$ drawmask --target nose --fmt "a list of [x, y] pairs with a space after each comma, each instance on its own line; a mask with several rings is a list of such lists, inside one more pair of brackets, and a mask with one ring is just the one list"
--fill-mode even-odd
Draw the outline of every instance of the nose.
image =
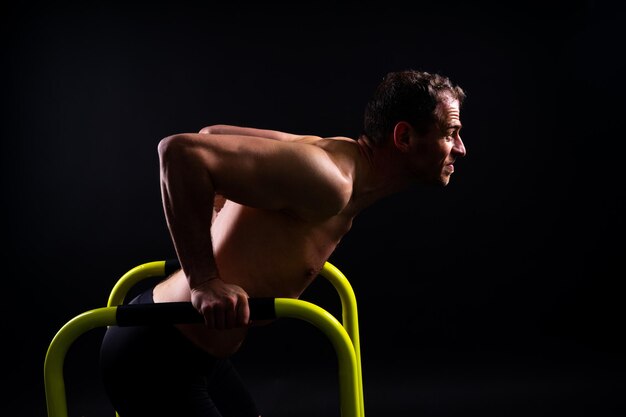
[[454, 143], [453, 150], [456, 155], [463, 157], [466, 155], [466, 149], [463, 141], [462, 140], [460, 136], [457, 136]]

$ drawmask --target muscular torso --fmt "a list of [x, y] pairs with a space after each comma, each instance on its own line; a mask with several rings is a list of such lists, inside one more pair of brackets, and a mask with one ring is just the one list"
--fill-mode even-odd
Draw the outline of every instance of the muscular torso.
[[298, 219], [287, 213], [253, 209], [228, 201], [213, 224], [212, 230], [215, 255], [222, 278], [228, 282], [235, 283], [243, 287], [251, 297], [298, 297], [316, 276], [342, 237], [348, 230], [351, 224], [351, 217], [343, 215], [336, 216], [323, 222], [312, 223]]
[[[340, 213], [326, 219], [313, 221], [300, 219], [288, 212], [261, 210], [244, 206], [228, 200], [214, 220], [211, 230], [216, 261], [223, 281], [241, 286], [252, 297], [284, 297], [297, 298], [315, 278], [343, 236], [350, 228], [357, 210], [356, 203], [350, 204]], [[180, 330], [207, 351], [217, 356], [228, 356], [237, 350], [246, 334], [246, 328], [226, 330], [210, 330], [201, 325], [179, 325]], [[190, 301], [189, 285], [182, 271], [178, 271], [154, 289], [154, 302], [181, 301]]]

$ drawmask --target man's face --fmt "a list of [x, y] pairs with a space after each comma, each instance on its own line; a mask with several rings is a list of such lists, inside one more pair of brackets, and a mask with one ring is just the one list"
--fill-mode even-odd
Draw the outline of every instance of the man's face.
[[425, 135], [417, 136], [413, 143], [412, 164], [415, 173], [420, 182], [434, 184], [447, 185], [454, 170], [454, 163], [457, 158], [465, 156], [466, 150], [460, 135], [461, 126], [459, 101], [448, 97], [438, 104], [435, 112], [437, 121]]

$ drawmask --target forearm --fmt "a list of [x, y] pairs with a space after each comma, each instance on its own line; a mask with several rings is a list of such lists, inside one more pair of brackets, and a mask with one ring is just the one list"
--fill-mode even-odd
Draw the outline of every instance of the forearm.
[[215, 199], [216, 195], [211, 177], [204, 163], [194, 151], [186, 148], [186, 144], [165, 139], [159, 145], [161, 188], [164, 211], [168, 228], [180, 263], [189, 281], [190, 288], [194, 288], [208, 280], [218, 277], [218, 273], [214, 257], [210, 230]]

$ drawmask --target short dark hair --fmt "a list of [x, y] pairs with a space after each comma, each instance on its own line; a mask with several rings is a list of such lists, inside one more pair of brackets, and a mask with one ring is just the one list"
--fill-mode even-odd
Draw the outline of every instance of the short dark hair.
[[438, 74], [414, 70], [404, 70], [386, 74], [375, 90], [365, 109], [363, 133], [376, 145], [382, 144], [393, 129], [397, 122], [404, 121], [409, 123], [421, 134], [425, 134], [436, 120], [435, 110], [439, 102], [448, 97], [458, 100], [460, 107], [465, 99], [466, 95], [462, 88], [453, 84], [448, 77]]

